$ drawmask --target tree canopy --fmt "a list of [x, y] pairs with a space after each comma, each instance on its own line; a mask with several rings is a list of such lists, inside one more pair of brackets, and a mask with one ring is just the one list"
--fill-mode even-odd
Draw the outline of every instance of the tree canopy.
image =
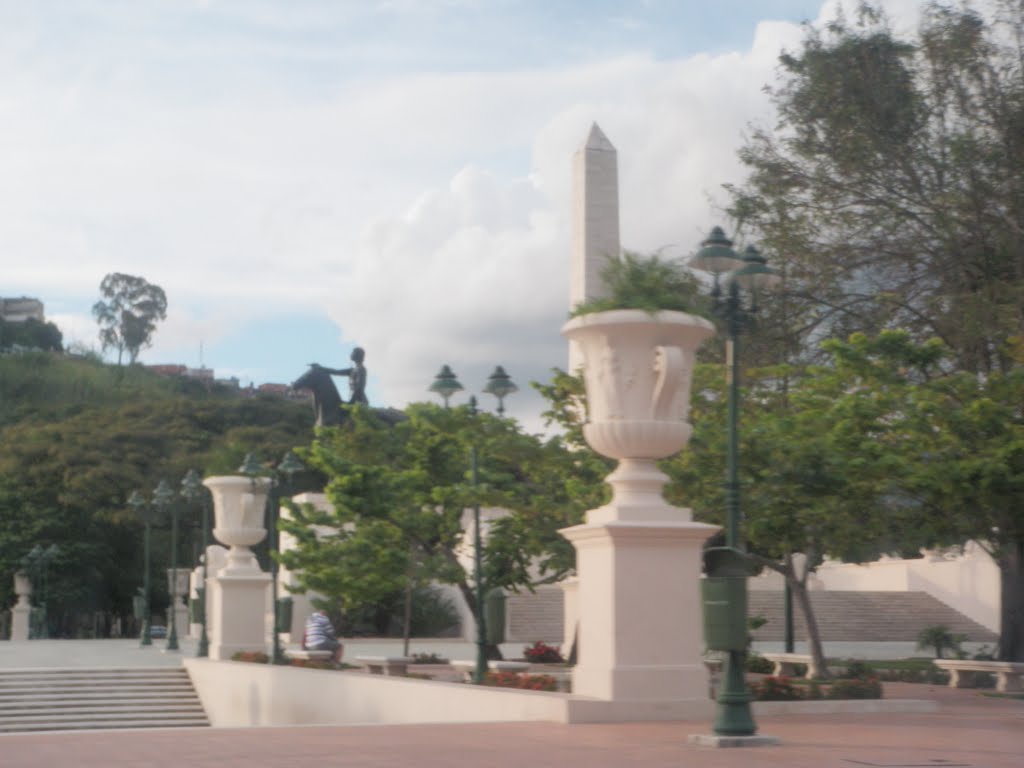
[[104, 277], [100, 285], [101, 299], [93, 307], [93, 314], [100, 327], [100, 338], [103, 350], [114, 348], [118, 353], [118, 365], [122, 363], [123, 354], [127, 352], [130, 364], [135, 362], [141, 349], [149, 345], [158, 321], [166, 318], [167, 300], [163, 289], [150, 283], [141, 277], [120, 273], [110, 273]]
[[786, 353], [814, 353], [821, 338], [893, 328], [907, 329], [918, 341], [939, 337], [953, 352], [948, 364], [968, 372], [1006, 371], [1014, 366], [1024, 327], [1024, 5], [1021, 0], [996, 0], [989, 18], [967, 5], [928, 4], [918, 34], [904, 38], [895, 33], [878, 7], [863, 3], [853, 20], [840, 16], [822, 29], [810, 27], [798, 51], [782, 55], [778, 84], [770, 91], [779, 116], [775, 127], [757, 129], [739, 153], [750, 174], [744, 183], [732, 189], [731, 212], [743, 231], [761, 242], [784, 271], [787, 283], [785, 317], [776, 317], [776, 333], [791, 336]]

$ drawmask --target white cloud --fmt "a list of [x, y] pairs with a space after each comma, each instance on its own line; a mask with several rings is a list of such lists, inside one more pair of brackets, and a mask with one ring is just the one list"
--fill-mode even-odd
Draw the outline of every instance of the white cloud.
[[[273, 43], [283, 59], [303, 46], [289, 38], [229, 39], [237, 50], [219, 51], [208, 35], [179, 48], [156, 37], [158, 25], [136, 20], [137, 35], [119, 47], [74, 40], [92, 56], [76, 66], [52, 58], [45, 25], [23, 23], [0, 35], [0, 62], [15, 73], [1, 80], [0, 245], [5, 255], [7, 292], [81, 297], [78, 311], [62, 304], [59, 317], [66, 334], [96, 338], [89, 312], [103, 275], [113, 270], [142, 275], [166, 289], [171, 309], [145, 359], [169, 361], [181, 350], [232, 336], [257, 317], [320, 307], [342, 330], [346, 342], [363, 344], [376, 388], [390, 405], [426, 397], [425, 388], [441, 362], [451, 363], [467, 386], [481, 386], [494, 363], [503, 363], [522, 386], [565, 363], [565, 345], [557, 332], [567, 313], [570, 159], [595, 119], [619, 150], [623, 244], [644, 251], [672, 243], [685, 253], [721, 218], [712, 208], [722, 183], [742, 177], [735, 154], [747, 123], [770, 115], [762, 86], [772, 81], [777, 53], [801, 39], [797, 24], [761, 22], [750, 50], [670, 58], [639, 52], [589, 56], [587, 64], [484, 72], [345, 72], [344, 51], [319, 63], [325, 76], [314, 83], [244, 74], [254, 50]], [[286, 24], [275, 5], [261, 5], [253, 22], [262, 29], [309, 30], [325, 8], [308, 6]], [[194, 13], [206, 24], [250, 6], [202, 2]], [[539, 401], [519, 395], [508, 405], [535, 425]], [[341, 358], [339, 350], [310, 350], [309, 359]], [[352, 40], [352, 45], [381, 46], [387, 41]], [[908, 14], [914, 2], [893, 3]]]

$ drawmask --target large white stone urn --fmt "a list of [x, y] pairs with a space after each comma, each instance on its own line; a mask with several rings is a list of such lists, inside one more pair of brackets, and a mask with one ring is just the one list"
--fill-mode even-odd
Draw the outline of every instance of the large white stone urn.
[[214, 523], [213, 533], [217, 540], [229, 547], [226, 569], [233, 572], [249, 570], [258, 571], [259, 565], [250, 547], [262, 541], [268, 532], [265, 526], [267, 496], [270, 489], [270, 478], [252, 478], [240, 476], [212, 476], [202, 482], [211, 491], [214, 507]]
[[647, 521], [678, 518], [678, 509], [666, 506], [660, 496], [667, 477], [655, 467], [655, 461], [680, 451], [687, 443], [693, 430], [688, 421], [692, 375], [698, 346], [715, 332], [712, 323], [704, 318], [676, 311], [613, 310], [583, 315], [568, 321], [561, 333], [579, 346], [582, 356], [587, 399], [587, 417], [583, 431], [588, 444], [602, 455], [620, 460], [617, 468], [607, 479], [615, 494], [611, 503], [588, 514], [588, 522], [599, 523], [614, 519]]

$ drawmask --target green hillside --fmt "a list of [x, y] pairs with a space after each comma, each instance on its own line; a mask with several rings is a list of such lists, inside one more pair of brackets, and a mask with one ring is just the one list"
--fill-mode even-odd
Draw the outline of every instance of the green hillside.
[[[312, 439], [312, 413], [308, 405], [268, 396], [242, 397], [237, 391], [189, 380], [162, 378], [138, 366], [121, 368], [93, 360], [46, 353], [0, 356], [0, 607], [13, 603], [12, 576], [23, 556], [35, 546], [56, 544], [60, 550], [49, 575], [51, 631], [59, 635], [90, 634], [96, 626], [102, 634], [115, 615], [127, 620], [134, 591], [142, 583], [142, 525], [124, 502], [137, 488], [148, 498], [161, 478], [177, 489], [187, 469], [195, 468], [204, 475], [233, 473], [248, 451], [276, 464], [287, 450], [307, 445]], [[199, 538], [199, 510], [180, 508], [179, 566], [194, 566]], [[167, 589], [162, 570], [169, 565], [170, 546], [168, 521], [158, 521], [153, 537], [154, 583], [158, 592]], [[161, 609], [166, 593], [154, 595], [154, 609]], [[316, 486], [317, 478], [299, 477], [300, 483]]]

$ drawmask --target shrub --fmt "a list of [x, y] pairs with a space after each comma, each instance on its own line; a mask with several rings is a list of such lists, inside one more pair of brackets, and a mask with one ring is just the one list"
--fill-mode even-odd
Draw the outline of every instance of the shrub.
[[866, 679], [846, 679], [834, 681], [829, 688], [827, 698], [832, 699], [882, 699], [882, 684], [876, 677]]
[[484, 685], [539, 691], [557, 691], [557, 680], [551, 675], [537, 675], [521, 674], [513, 672], [497, 672], [495, 673], [488, 673], [484, 681]]
[[946, 625], [932, 625], [921, 630], [917, 638], [917, 647], [921, 649], [934, 648], [936, 658], [943, 658], [944, 649], [949, 649], [956, 657], [961, 655], [961, 644], [967, 639], [967, 635], [954, 635]]
[[239, 651], [231, 656], [231, 660], [236, 661], [265, 664], [269, 662], [269, 657], [266, 653], [258, 651]]
[[773, 663], [761, 655], [754, 653], [748, 653], [746, 660], [746, 671], [751, 673], [764, 674], [771, 674], [774, 668]]
[[449, 660], [435, 653], [417, 653], [412, 655], [413, 663], [420, 664], [448, 664]]
[[773, 677], [769, 676], [758, 682], [751, 683], [749, 687], [754, 699], [760, 701], [787, 701], [800, 700], [804, 698], [800, 689], [794, 685], [787, 677]]
[[876, 677], [875, 671], [865, 662], [861, 660], [855, 660], [851, 659], [848, 664], [843, 678], [849, 679], [864, 680]]
[[538, 640], [531, 646], [524, 647], [524, 658], [531, 663], [564, 663], [564, 659], [561, 654], [559, 646], [550, 646]]

